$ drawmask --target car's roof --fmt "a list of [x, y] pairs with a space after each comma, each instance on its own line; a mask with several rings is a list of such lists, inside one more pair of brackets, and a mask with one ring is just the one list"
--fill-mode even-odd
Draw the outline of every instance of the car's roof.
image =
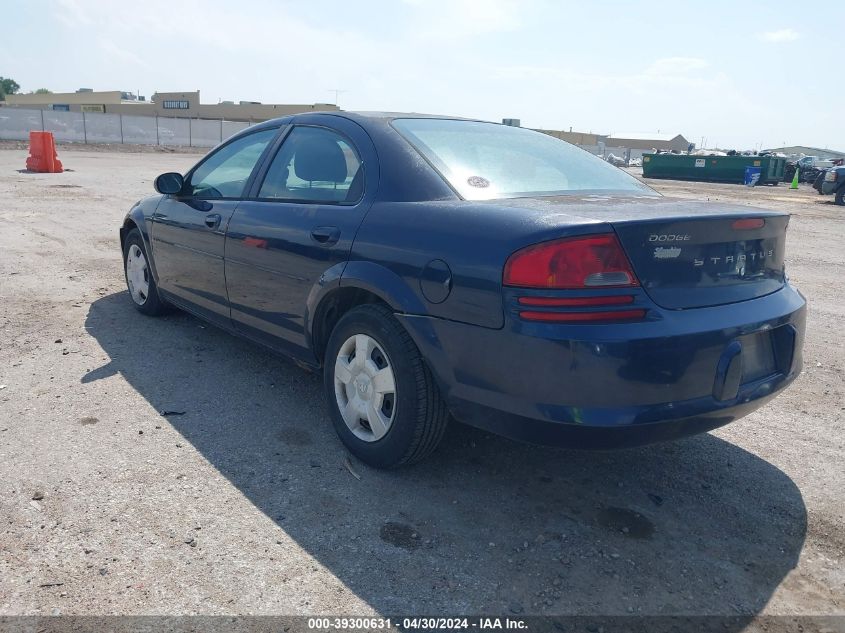
[[476, 121], [477, 119], [447, 115], [430, 114], [426, 113], [404, 112], [372, 111], [334, 111], [333, 113], [337, 115], [351, 115], [355, 117], [374, 119], [420, 118], [441, 119]]
[[348, 119], [362, 123], [380, 123], [385, 124], [395, 119], [406, 118], [417, 118], [471, 121], [479, 121], [481, 120], [457, 116], [407, 112], [367, 111], [354, 111], [330, 110], [328, 111], [312, 111], [299, 113], [273, 119], [258, 124], [262, 126], [283, 122], [287, 122], [294, 118], [315, 115], [324, 115]]

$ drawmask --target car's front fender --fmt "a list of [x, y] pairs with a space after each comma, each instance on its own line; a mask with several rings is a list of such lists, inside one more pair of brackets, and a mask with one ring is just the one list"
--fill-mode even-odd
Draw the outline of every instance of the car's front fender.
[[125, 216], [119, 232], [121, 251], [122, 253], [126, 237], [133, 228], [137, 228], [140, 232], [149, 261], [150, 269], [154, 279], [158, 283], [158, 277], [155, 265], [150, 231], [152, 224], [151, 220], [160, 201], [163, 196], [153, 196], [137, 201]]

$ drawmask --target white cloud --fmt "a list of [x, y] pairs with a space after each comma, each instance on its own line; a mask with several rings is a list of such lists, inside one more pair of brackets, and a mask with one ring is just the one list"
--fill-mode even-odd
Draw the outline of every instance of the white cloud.
[[798, 40], [801, 34], [790, 28], [762, 33], [758, 37], [764, 41], [778, 43]]

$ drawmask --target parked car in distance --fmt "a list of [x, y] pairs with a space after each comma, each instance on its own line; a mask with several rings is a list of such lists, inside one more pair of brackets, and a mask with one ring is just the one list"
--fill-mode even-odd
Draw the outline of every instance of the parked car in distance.
[[817, 172], [816, 176], [812, 183], [813, 188], [817, 190], [820, 195], [823, 194], [821, 186], [824, 180], [827, 171], [826, 169]]
[[834, 195], [834, 202], [838, 205], [845, 205], [845, 166], [837, 166], [826, 169], [817, 179], [814, 184], [814, 188], [822, 195]]
[[133, 205], [119, 230], [129, 296], [140, 313], [159, 316], [173, 305], [322, 372], [331, 420], [343, 444], [360, 459], [376, 467], [396, 467], [422, 459], [434, 450], [451, 418], [516, 439], [581, 448], [616, 448], [679, 438], [727, 424], [767, 403], [801, 373], [806, 301], [789, 283], [784, 268], [788, 214], [736, 205], [664, 198], [629, 174], [574, 146], [538, 132], [480, 121], [409, 114], [331, 112], [299, 114], [251, 126], [212, 150], [185, 174], [164, 173], [154, 181], [158, 193]]
[[834, 160], [822, 159], [817, 156], [804, 156], [796, 162], [796, 163], [801, 170], [810, 168], [819, 169], [824, 169], [834, 165]]

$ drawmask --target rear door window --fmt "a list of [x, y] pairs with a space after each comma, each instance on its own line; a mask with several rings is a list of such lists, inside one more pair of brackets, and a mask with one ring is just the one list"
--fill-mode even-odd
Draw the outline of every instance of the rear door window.
[[351, 143], [338, 133], [325, 128], [300, 126], [294, 128], [284, 142], [271, 163], [258, 194], [259, 199], [283, 201], [337, 204], [353, 204], [360, 200], [363, 194], [363, 172], [361, 162]]

